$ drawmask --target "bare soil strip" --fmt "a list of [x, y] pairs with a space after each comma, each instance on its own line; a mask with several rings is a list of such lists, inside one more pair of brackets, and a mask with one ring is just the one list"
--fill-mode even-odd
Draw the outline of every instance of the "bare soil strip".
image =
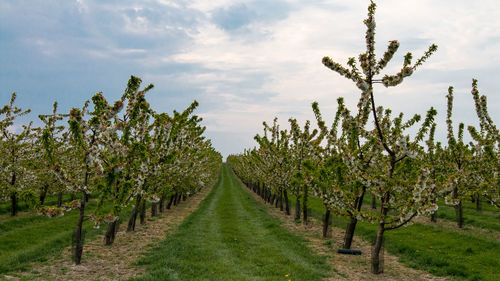
[[335, 275], [325, 280], [410, 280], [414, 281], [421, 280], [449, 280], [448, 278], [438, 277], [422, 271], [407, 267], [398, 261], [398, 257], [389, 254], [385, 251], [384, 258], [385, 270], [383, 274], [375, 275], [370, 272], [370, 261], [371, 245], [359, 237], [355, 237], [353, 242], [352, 249], [358, 249], [362, 251], [362, 255], [357, 256], [338, 254], [336, 249], [341, 248], [345, 230], [337, 227], [332, 227], [331, 233], [331, 237], [326, 239], [322, 238], [322, 223], [314, 218], [309, 217], [309, 223], [306, 227], [300, 223], [295, 222], [292, 215], [288, 216], [283, 212], [276, 208], [267, 204], [256, 194], [246, 187], [244, 189], [256, 199], [260, 203], [266, 205], [270, 215], [282, 221], [285, 228], [306, 238], [309, 242], [308, 246], [317, 253], [327, 256], [327, 261], [333, 269]]
[[168, 210], [156, 217], [152, 218], [147, 218], [146, 224], [142, 225], [138, 224], [135, 232], [125, 232], [126, 222], [122, 222], [121, 228], [117, 234], [114, 244], [111, 246], [105, 246], [103, 242], [104, 236], [101, 235], [90, 241], [88, 241], [84, 247], [83, 259], [81, 265], [74, 265], [71, 260], [71, 248], [64, 249], [61, 257], [52, 259], [42, 264], [34, 265], [31, 272], [19, 274], [24, 277], [28, 277], [31, 280], [113, 280], [126, 279], [137, 276], [144, 273], [144, 268], [134, 266], [133, 263], [157, 242], [166, 238], [166, 236], [174, 232], [178, 225], [188, 216], [197, 209], [199, 204], [210, 192], [212, 188], [205, 188], [203, 190]]

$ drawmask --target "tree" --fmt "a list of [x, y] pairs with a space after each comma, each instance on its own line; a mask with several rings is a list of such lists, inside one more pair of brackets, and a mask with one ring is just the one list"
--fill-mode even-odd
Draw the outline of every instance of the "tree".
[[[346, 68], [327, 57], [323, 57], [323, 64], [332, 70], [353, 81], [361, 91], [360, 108], [365, 108], [366, 104], [370, 104], [375, 128], [364, 137], [385, 152], [376, 157], [378, 171], [371, 174], [371, 190], [381, 202], [381, 207], [379, 213], [364, 218], [378, 223], [377, 235], [371, 256], [372, 272], [376, 274], [383, 272], [380, 261], [380, 251], [382, 247], [384, 231], [392, 230], [408, 224], [416, 216], [435, 210], [438, 206], [430, 201], [431, 194], [435, 192], [435, 187], [427, 185], [429, 171], [411, 159], [418, 148], [418, 143], [422, 140], [432, 123], [436, 111], [431, 108], [428, 113], [426, 118], [416, 137], [411, 141], [409, 135], [404, 135], [403, 131], [420, 120], [418, 115], [403, 123], [403, 114], [391, 120], [391, 110], [376, 107], [375, 102], [373, 88], [374, 83], [381, 83], [387, 87], [399, 85], [405, 78], [409, 76], [438, 49], [436, 45], [431, 45], [426, 53], [412, 65], [412, 53], [406, 53], [401, 71], [394, 75], [385, 75], [380, 79], [374, 79], [392, 58], [399, 47], [399, 43], [395, 40], [390, 42], [387, 50], [379, 61], [376, 60], [375, 51], [375, 29], [376, 25], [374, 17], [376, 6], [373, 0], [368, 9], [368, 17], [364, 22], [367, 28], [366, 33], [366, 52], [360, 54], [358, 59], [363, 73], [358, 70], [354, 57], [349, 59], [348, 64], [351, 69]], [[413, 176], [407, 177], [406, 171], [414, 171]], [[401, 213], [393, 215], [389, 212], [396, 209]]]
[[[70, 172], [64, 164], [54, 153], [55, 139], [47, 135], [44, 138], [46, 151], [51, 162], [52, 168], [61, 181], [72, 191], [81, 193], [82, 197], [80, 201], [74, 202], [72, 205], [80, 210], [79, 216], [74, 235], [74, 246], [73, 260], [76, 264], [80, 264], [83, 251], [83, 243], [82, 228], [85, 215], [85, 206], [88, 194], [92, 191], [93, 187], [90, 182], [93, 176], [102, 176], [103, 171], [102, 162], [100, 158], [99, 151], [100, 146], [106, 145], [101, 137], [110, 128], [111, 120], [115, 118], [124, 105], [121, 101], [117, 101], [113, 106], [110, 106], [100, 91], [92, 97], [93, 107], [93, 112], [88, 111], [89, 102], [87, 101], [81, 109], [77, 108], [71, 109], [68, 122], [69, 128], [69, 141], [74, 151], [74, 157], [73, 161], [79, 164], [82, 168], [75, 173], [74, 171]], [[89, 119], [86, 119], [88, 114]]]
[[474, 153], [473, 167], [472, 167], [476, 189], [477, 199], [476, 204], [479, 204], [479, 195], [485, 196], [492, 205], [500, 209], [500, 136], [499, 131], [489, 114], [487, 106], [487, 99], [485, 95], [480, 96], [477, 84], [477, 80], [473, 79], [471, 91], [475, 105], [475, 110], [479, 120], [479, 130], [473, 126], [468, 126], [468, 130], [475, 143], [471, 143], [472, 150]]
[[2, 182], [1, 197], [10, 197], [11, 203], [11, 216], [16, 216], [18, 212], [18, 197], [21, 192], [30, 187], [30, 181], [34, 175], [26, 167], [28, 162], [33, 155], [30, 152], [32, 143], [28, 140], [31, 138], [31, 123], [27, 126], [23, 126], [20, 132], [17, 132], [17, 129], [13, 127], [16, 119], [29, 113], [31, 110], [23, 110], [14, 105], [17, 94], [13, 93], [9, 104], [4, 106], [0, 111], [0, 128], [1, 132], [0, 139], [0, 152], [2, 156], [0, 160], [0, 177]]
[[453, 87], [449, 87], [447, 98], [447, 117], [446, 121], [448, 134], [447, 133], [448, 146], [445, 152], [445, 156], [447, 167], [448, 188], [451, 191], [449, 195], [445, 197], [446, 203], [454, 206], [456, 213], [458, 228], [463, 228], [463, 213], [462, 202], [463, 198], [471, 195], [471, 188], [470, 184], [471, 176], [471, 171], [470, 167], [472, 158], [472, 152], [468, 146], [463, 142], [464, 127], [465, 127], [463, 123], [459, 123], [458, 134], [455, 138], [452, 122], [453, 98]]

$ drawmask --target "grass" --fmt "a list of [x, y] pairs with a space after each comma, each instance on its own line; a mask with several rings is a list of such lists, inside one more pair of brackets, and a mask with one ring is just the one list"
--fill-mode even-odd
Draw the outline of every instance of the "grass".
[[137, 263], [148, 267], [148, 274], [133, 280], [319, 280], [329, 275], [329, 269], [324, 257], [313, 255], [310, 250], [304, 244], [304, 238], [294, 235], [280, 226], [280, 222], [268, 215], [264, 206], [256, 202], [241, 186], [228, 167], [224, 165], [219, 181], [208, 196], [200, 205], [199, 209], [189, 216], [179, 227], [176, 233], [162, 242]]
[[[500, 232], [500, 212], [496, 211], [496, 213], [491, 211], [478, 211], [474, 208], [468, 208], [466, 204], [463, 211], [464, 225], [465, 227], [470, 226], [486, 229], [493, 231]], [[454, 207], [444, 205], [440, 205], [437, 215], [438, 219], [442, 219], [450, 221], [456, 221], [456, 215]]]
[[[385, 241], [385, 247], [388, 252], [399, 257], [401, 262], [411, 267], [423, 270], [438, 276], [452, 276], [453, 280], [500, 280], [500, 241], [492, 236], [464, 231], [447, 229], [437, 225], [417, 224], [384, 233]], [[376, 233], [376, 226], [368, 223], [358, 223], [355, 234], [369, 241], [374, 241]], [[325, 211], [321, 199], [309, 197], [309, 206], [313, 217], [320, 219]], [[481, 213], [475, 214], [476, 210], [467, 210], [472, 220], [480, 221], [489, 215]], [[333, 216], [333, 224], [344, 229], [347, 224], [347, 219]], [[445, 208], [440, 208], [439, 212], [444, 213], [449, 211]], [[495, 215], [490, 215], [488, 220], [495, 220]], [[291, 201], [293, 207], [296, 199], [292, 196]], [[489, 222], [489, 226], [494, 226], [496, 222]]]
[[[73, 232], [76, 226], [79, 210], [73, 210], [66, 213], [63, 217], [52, 218], [32, 214], [24, 216], [7, 219], [0, 222], [0, 274], [16, 271], [25, 271], [29, 269], [32, 262], [45, 262], [49, 257], [60, 254], [63, 249], [71, 245]], [[93, 228], [93, 223], [86, 221], [84, 222], [85, 239], [89, 239], [105, 230], [106, 224], [99, 229]], [[90, 201], [86, 207], [87, 210], [92, 210], [95, 206], [95, 202]], [[131, 211], [128, 210], [122, 213], [122, 221], [125, 221]]]
[[[4, 220], [9, 217], [10, 217], [11, 209], [11, 201], [10, 200], [6, 201], [0, 202], [0, 216], [2, 216], [2, 220]], [[57, 195], [50, 195], [48, 194], [45, 200], [44, 205], [47, 206], [53, 206], [57, 205]], [[20, 212], [25, 211], [29, 211], [30, 207], [24, 201], [19, 199], [18, 204], [18, 211]], [[69, 202], [71, 198], [70, 194], [64, 194], [63, 197], [63, 203], [65, 202]], [[76, 197], [77, 198], [81, 198], [79, 193]]]
[[[461, 203], [463, 203], [463, 211], [464, 225], [465, 227], [470, 226], [486, 229], [492, 231], [500, 232], [500, 214], [499, 210], [495, 207], [482, 201], [482, 210], [477, 212], [475, 204], [469, 201], [465, 200]], [[437, 213], [437, 219], [443, 219], [449, 221], [456, 222], [456, 216], [455, 209], [451, 206], [445, 204], [443, 200], [439, 204], [439, 209]], [[364, 201], [364, 206], [371, 206], [371, 196], [365, 196]], [[379, 201], [377, 205], [379, 207]]]

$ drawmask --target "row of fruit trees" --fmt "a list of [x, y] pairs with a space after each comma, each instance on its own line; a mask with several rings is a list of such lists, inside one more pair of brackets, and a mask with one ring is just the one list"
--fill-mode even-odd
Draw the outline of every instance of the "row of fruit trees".
[[[289, 194], [296, 196], [295, 218], [307, 223], [307, 197], [312, 195], [322, 199], [325, 209], [323, 235], [327, 232], [330, 213], [348, 218], [349, 222], [345, 233], [344, 248], [350, 249], [357, 222], [364, 221], [378, 225], [376, 236], [371, 255], [371, 271], [377, 274], [384, 271], [380, 258], [384, 233], [408, 225], [419, 216], [430, 216], [434, 222], [439, 200], [443, 200], [456, 208], [458, 226], [463, 227], [462, 200], [473, 198], [479, 204], [482, 199], [495, 206], [500, 207], [500, 168], [499, 131], [488, 113], [486, 96], [479, 95], [477, 80], [472, 81], [472, 97], [480, 127], [468, 126], [467, 130], [472, 140], [469, 144], [464, 141], [465, 125], [460, 123], [457, 131], [452, 122], [453, 88], [448, 88], [447, 101], [447, 144], [436, 142], [434, 138], [436, 127], [435, 118], [437, 111], [430, 107], [424, 118], [417, 114], [405, 120], [403, 113], [394, 116], [392, 110], [376, 104], [374, 89], [376, 83], [390, 88], [399, 85], [429, 58], [437, 49], [437, 45], [431, 45], [424, 55], [414, 62], [411, 52], [405, 55], [403, 66], [398, 73], [377, 78], [399, 48], [399, 41], [391, 41], [382, 57], [377, 60], [375, 53], [375, 21], [374, 17], [376, 5], [372, 2], [368, 9], [368, 17], [364, 22], [366, 26], [366, 51], [357, 58], [349, 58], [346, 67], [325, 56], [322, 61], [325, 66], [355, 83], [361, 94], [356, 110], [349, 110], [340, 97], [333, 123], [329, 127], [323, 120], [318, 103], [311, 104], [318, 128], [314, 130], [308, 120], [303, 129], [293, 117], [288, 120], [290, 125], [289, 129], [281, 129], [275, 118], [273, 125], [264, 122], [264, 134], [254, 136], [258, 146], [241, 154], [228, 156], [228, 161], [235, 172], [243, 181], [269, 203], [274, 204], [290, 215]], [[372, 196], [372, 208], [362, 206], [365, 196]], [[418, 125], [417, 134], [410, 135], [407, 130]]]
[[[203, 135], [205, 128], [200, 125], [201, 118], [192, 114], [199, 103], [194, 102], [182, 112], [174, 111], [171, 115], [154, 111], [146, 99], [146, 95], [153, 85], [140, 89], [142, 79], [132, 76], [121, 98], [113, 103], [109, 103], [102, 93], [97, 93], [80, 108], [72, 108], [69, 114], [59, 114], [55, 103], [51, 114], [39, 116], [42, 126], [34, 129], [31, 122], [17, 130], [13, 129], [17, 118], [30, 113], [15, 106], [16, 95], [0, 110], [0, 155], [0, 175], [2, 182], [0, 186], [0, 200], [11, 200], [11, 216], [17, 216], [19, 199], [28, 202], [30, 207], [42, 214], [52, 217], [60, 216], [70, 209], [80, 209], [74, 237], [74, 263], [80, 264], [83, 250], [82, 228], [84, 220], [89, 219], [97, 226], [103, 223], [108, 224], [104, 242], [109, 245], [114, 242], [118, 221], [125, 207], [134, 206], [128, 222], [127, 231], [134, 231], [138, 213], [143, 221], [147, 201], [151, 202], [153, 216], [160, 211], [194, 194], [204, 187], [211, 186], [217, 180], [222, 158]], [[58, 194], [59, 201], [56, 207], [43, 205], [47, 194]], [[97, 199], [97, 207], [89, 211], [85, 208], [90, 196]], [[63, 205], [62, 194], [71, 194], [73, 200]], [[79, 193], [81, 199], [76, 199]]]

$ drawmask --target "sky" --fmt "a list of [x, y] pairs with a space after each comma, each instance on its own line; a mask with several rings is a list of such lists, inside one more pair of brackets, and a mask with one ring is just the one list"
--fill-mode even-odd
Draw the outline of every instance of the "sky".
[[[331, 122], [335, 113], [337, 98], [342, 96], [353, 110], [359, 98], [359, 91], [354, 84], [323, 66], [321, 60], [325, 55], [342, 64], [365, 51], [364, 24], [369, 0], [302, 0], [147, 0], [139, 1], [117, 0], [0, 0], [0, 104], [8, 104], [11, 92], [17, 92], [17, 106], [31, 109], [30, 120], [36, 120], [38, 115], [51, 112], [52, 103], [57, 100], [61, 112], [67, 112], [73, 107], [79, 107], [95, 93], [101, 91], [111, 101], [119, 99], [131, 74], [140, 77], [145, 85], [152, 83], [156, 87], [147, 96], [154, 110], [162, 112], [182, 111], [195, 99], [201, 104], [195, 113], [202, 117], [206, 132], [216, 149], [226, 156], [257, 145], [252, 137], [262, 132], [262, 121], [271, 122], [276, 115], [283, 129], [288, 126], [287, 119], [293, 117], [302, 122], [314, 119], [310, 103], [317, 101], [327, 122]], [[449, 86], [455, 86], [454, 122], [475, 125], [477, 121], [470, 92], [472, 78], [478, 79], [480, 93], [487, 96], [491, 116], [498, 125], [500, 118], [500, 6], [496, 0], [403, 0], [377, 0], [376, 25], [376, 53], [381, 56], [390, 40], [398, 40], [401, 47], [383, 73], [396, 73], [401, 67], [404, 54], [410, 50], [417, 59], [434, 43], [439, 46], [437, 53], [399, 86], [387, 88], [377, 84], [374, 90], [376, 104], [391, 108], [395, 113], [404, 112], [407, 117], [417, 113], [423, 115], [432, 106], [438, 110], [437, 139], [445, 141], [446, 94]]]

